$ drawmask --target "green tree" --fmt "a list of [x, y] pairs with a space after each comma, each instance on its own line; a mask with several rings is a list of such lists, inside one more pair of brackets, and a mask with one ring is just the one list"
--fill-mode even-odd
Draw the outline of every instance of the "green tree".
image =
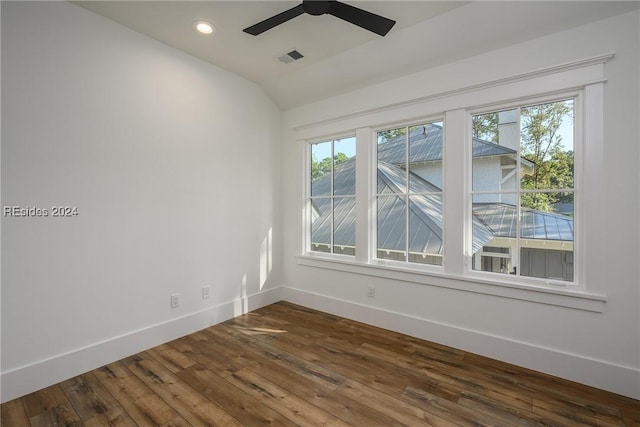
[[489, 113], [487, 114], [472, 116], [472, 137], [481, 139], [498, 144], [499, 143], [498, 120], [498, 113]]
[[377, 132], [378, 138], [378, 143], [385, 143], [398, 137], [407, 134], [407, 127], [403, 127], [399, 128], [381, 131]]
[[[311, 170], [311, 174], [313, 181], [331, 172], [331, 157], [327, 157], [318, 162], [314, 155], [312, 159]], [[334, 154], [334, 168], [340, 164], [348, 160], [347, 154], [341, 152]]]
[[[572, 106], [570, 101], [544, 104], [521, 108], [521, 149], [523, 157], [535, 164], [532, 174], [523, 175], [521, 179], [521, 189], [548, 189], [573, 188], [573, 154], [572, 150], [564, 151], [562, 145], [562, 137], [558, 132], [564, 120], [572, 120]], [[521, 206], [543, 211], [553, 211], [553, 205], [561, 200], [561, 193], [529, 193], [522, 196]]]
[[[573, 151], [563, 149], [561, 136], [559, 130], [562, 124], [568, 120], [572, 120], [572, 104], [569, 100], [520, 108], [521, 131], [520, 136], [521, 156], [534, 164], [533, 173], [521, 176], [521, 189], [541, 189], [545, 190], [567, 188], [573, 188]], [[499, 143], [499, 117], [497, 112], [473, 116], [472, 122], [472, 136], [478, 138], [495, 143]], [[542, 211], [552, 211], [554, 203], [561, 202], [569, 202], [573, 196], [560, 193], [527, 193], [522, 195], [521, 206]]]

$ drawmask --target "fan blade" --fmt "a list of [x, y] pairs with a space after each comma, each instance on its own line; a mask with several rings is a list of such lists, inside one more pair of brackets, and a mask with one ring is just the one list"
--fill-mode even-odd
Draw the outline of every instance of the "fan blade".
[[349, 5], [338, 1], [331, 1], [331, 6], [328, 13], [338, 18], [342, 19], [365, 29], [373, 32], [381, 36], [385, 36], [395, 24], [395, 21], [378, 15]]
[[304, 13], [302, 4], [269, 18], [254, 25], [244, 29], [243, 31], [249, 34], [256, 36], [274, 27], [279, 25]]

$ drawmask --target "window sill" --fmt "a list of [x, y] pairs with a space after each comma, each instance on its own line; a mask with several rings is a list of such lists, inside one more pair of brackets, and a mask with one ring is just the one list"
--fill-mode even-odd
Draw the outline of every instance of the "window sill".
[[512, 283], [475, 277], [457, 276], [430, 270], [377, 263], [365, 263], [357, 262], [349, 257], [332, 257], [320, 255], [300, 255], [296, 257], [298, 265], [335, 270], [350, 273], [372, 276], [457, 290], [525, 301], [599, 313], [603, 313], [606, 300], [606, 296], [586, 292], [581, 290], [561, 289]]

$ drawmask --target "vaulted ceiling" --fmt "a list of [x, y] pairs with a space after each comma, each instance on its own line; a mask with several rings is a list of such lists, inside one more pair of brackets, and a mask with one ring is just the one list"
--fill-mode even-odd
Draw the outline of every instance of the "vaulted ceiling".
[[[381, 37], [329, 15], [318, 16], [302, 15], [258, 36], [247, 35], [242, 29], [297, 5], [299, 1], [80, 1], [75, 3], [134, 30], [256, 82], [283, 110], [380, 81], [520, 42], [552, 32], [619, 14], [638, 7], [638, 2], [582, 1], [557, 2], [535, 1], [493, 2], [424, 1], [344, 1], [352, 5], [395, 20], [396, 24], [386, 37]], [[192, 24], [196, 20], [210, 21], [217, 29], [215, 35], [205, 36], [194, 31]], [[305, 58], [288, 64], [279, 61], [278, 57], [294, 49], [302, 53]]]

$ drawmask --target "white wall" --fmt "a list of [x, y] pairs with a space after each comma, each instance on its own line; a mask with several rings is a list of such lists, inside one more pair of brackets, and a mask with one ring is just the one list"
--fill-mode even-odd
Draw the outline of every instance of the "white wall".
[[[2, 2], [2, 205], [49, 209], [57, 205], [76, 206], [79, 216], [68, 218], [2, 218], [2, 379], [3, 401], [219, 321], [277, 298], [277, 286], [281, 284], [279, 261], [279, 189], [281, 113], [256, 85], [66, 2]], [[181, 293], [182, 307], [170, 310], [170, 294]], [[211, 285], [211, 299], [201, 300], [201, 286]]]
[[[300, 224], [302, 184], [300, 137], [314, 132], [312, 124], [326, 120], [327, 126], [318, 125], [319, 133], [326, 133], [328, 128], [339, 130], [341, 116], [347, 116], [346, 125], [364, 126], [371, 116], [385, 122], [384, 107], [426, 96], [608, 53], [615, 52], [615, 57], [604, 65], [604, 74], [608, 80], [604, 87], [604, 152], [599, 166], [603, 173], [603, 200], [589, 201], [588, 206], [603, 210], [589, 213], [590, 218], [605, 217], [602, 222], [587, 224], [591, 254], [597, 244], [598, 261], [585, 266], [589, 292], [607, 295], [602, 313], [464, 291], [470, 283], [435, 277], [425, 280], [428, 284], [393, 279], [393, 274], [384, 271], [378, 278], [371, 274], [372, 269], [360, 268], [363, 274], [314, 267], [295, 258], [300, 252], [300, 229], [293, 225], [283, 230], [283, 296], [292, 301], [415, 335], [631, 396], [640, 398], [640, 290], [638, 284], [639, 234], [639, 138], [639, 15], [636, 11], [409, 75], [287, 111], [284, 116], [283, 175], [283, 224]], [[366, 284], [376, 285], [376, 299], [367, 298]], [[369, 115], [351, 113], [371, 111]]]

